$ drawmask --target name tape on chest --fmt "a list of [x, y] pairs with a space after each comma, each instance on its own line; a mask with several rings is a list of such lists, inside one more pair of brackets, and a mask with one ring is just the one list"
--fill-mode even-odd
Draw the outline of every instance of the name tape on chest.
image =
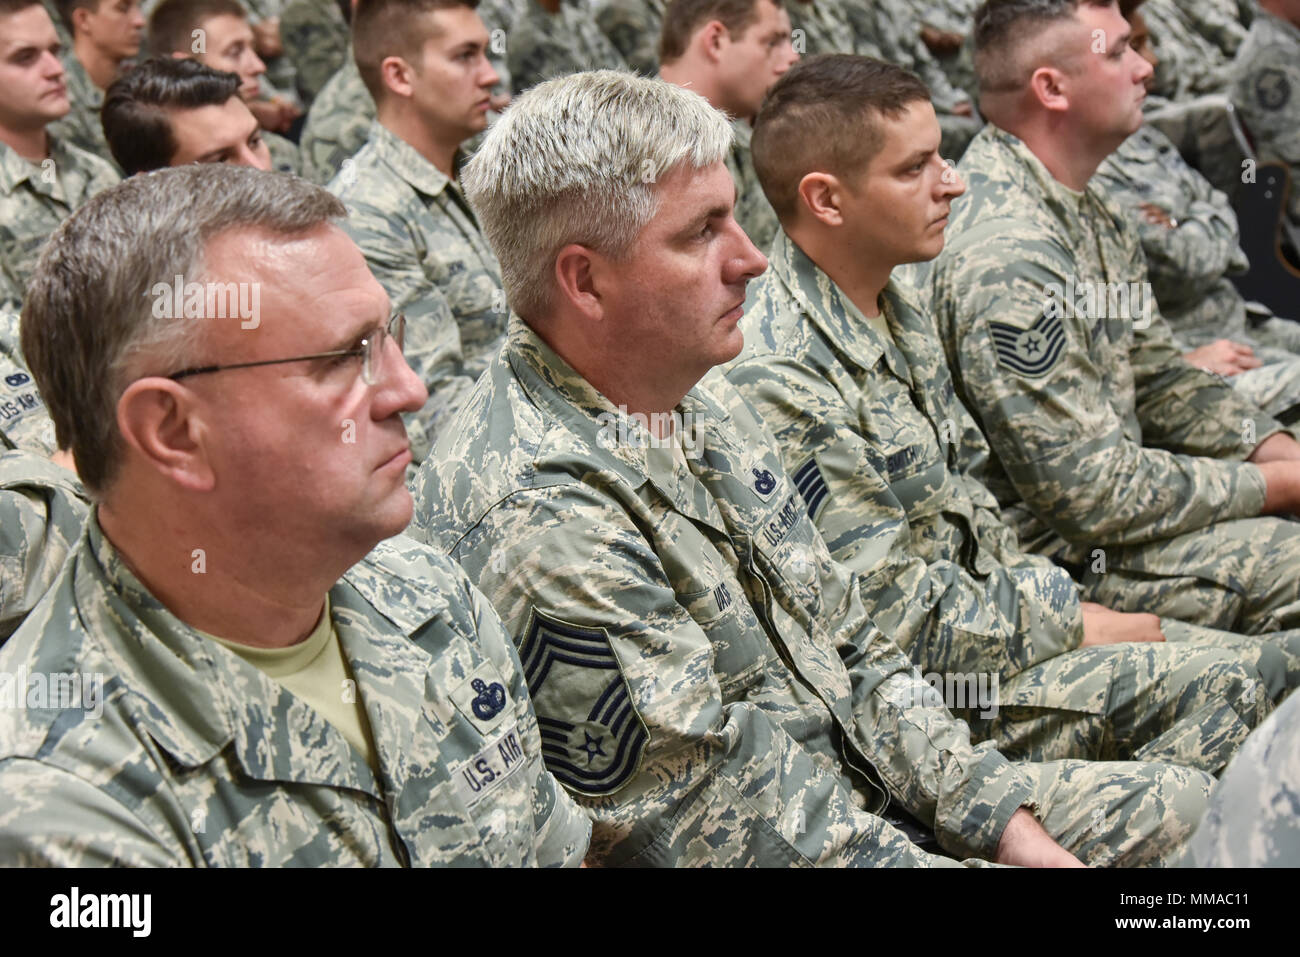
[[475, 755], [462, 763], [452, 777], [457, 795], [467, 808], [472, 808], [497, 789], [527, 761], [518, 732], [517, 725], [512, 725], [502, 735], [491, 742]]

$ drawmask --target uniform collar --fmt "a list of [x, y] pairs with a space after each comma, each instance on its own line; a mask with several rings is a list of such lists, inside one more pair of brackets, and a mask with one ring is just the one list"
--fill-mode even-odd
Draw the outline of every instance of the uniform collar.
[[45, 178], [42, 164], [29, 162], [6, 144], [0, 143], [0, 191], [9, 196], [25, 181], [32, 191], [52, 198], [71, 207], [79, 206], [94, 175], [67, 146], [47, 130], [48, 159], [52, 161], [53, 176]]
[[1035, 200], [1049, 212], [1054, 220], [1066, 228], [1069, 238], [1076, 248], [1089, 241], [1093, 231], [1085, 223], [1106, 207], [1091, 179], [1083, 192], [1073, 190], [1055, 178], [1043, 163], [1021, 139], [991, 124], [987, 124], [980, 135], [987, 137], [986, 144], [995, 154], [1000, 153], [1006, 158], [1005, 168], [1010, 178], [1031, 198]]
[[897, 347], [901, 331], [899, 320], [911, 306], [892, 277], [880, 296], [880, 305], [897, 340], [892, 343], [881, 337], [858, 308], [838, 287], [782, 230], [778, 234], [768, 259], [774, 278], [782, 283], [799, 308], [834, 348], [863, 370], [872, 370], [883, 356], [895, 375], [905, 381], [910, 381], [909, 363]]
[[[557, 354], [519, 316], [512, 314], [502, 354], [532, 401], [559, 421], [580, 445], [607, 464], [612, 456], [624, 480], [635, 489], [649, 482], [682, 513], [720, 527], [721, 519], [705, 485], [675, 470], [660, 467], [664, 456], [651, 457], [649, 449], [627, 441], [610, 441], [622, 423], [629, 429], [640, 429], [638, 424], [629, 421], [607, 398]], [[730, 439], [733, 429], [729, 414], [718, 400], [697, 385], [684, 396], [675, 409], [684, 423], [699, 423], [702, 429], [696, 436], [699, 458], [704, 458], [710, 445], [726, 456], [738, 454]]]
[[[381, 792], [369, 767], [336, 729], [263, 672], [178, 619], [134, 575], [105, 536], [93, 513], [84, 532], [91, 562], [73, 581], [79, 609], [103, 605], [120, 627], [115, 638], [99, 633], [100, 642], [112, 641], [137, 720], [178, 765], [199, 767], [230, 746], [231, 756], [251, 779], [355, 788], [380, 798]], [[393, 709], [398, 701], [418, 711], [424, 701], [423, 684], [432, 660], [407, 637], [414, 617], [439, 615], [448, 606], [445, 598], [420, 594], [433, 589], [407, 582], [402, 592], [409, 605], [406, 624], [394, 630], [391, 617], [380, 614], [372, 603], [379, 595], [372, 581], [350, 582], [351, 571], [329, 591], [335, 625], [368, 716], [387, 794], [401, 794], [415, 720], [394, 720]]]
[[[372, 122], [369, 136], [375, 155], [386, 164], [402, 179], [419, 192], [430, 197], [437, 197], [447, 188], [456, 189], [451, 180], [439, 170], [412, 146], [376, 120]], [[458, 167], [461, 159], [458, 151], [456, 161]]]
[[70, 53], [63, 61], [66, 86], [77, 95], [73, 107], [84, 106], [96, 112], [101, 108], [105, 94], [93, 81], [75, 53]]

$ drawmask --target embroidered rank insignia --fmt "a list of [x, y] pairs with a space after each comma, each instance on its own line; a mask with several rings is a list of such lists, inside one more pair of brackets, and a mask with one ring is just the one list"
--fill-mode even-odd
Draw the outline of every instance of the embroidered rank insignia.
[[988, 321], [999, 364], [1018, 374], [1030, 377], [1039, 377], [1044, 375], [1056, 365], [1065, 347], [1066, 337], [1061, 317], [1043, 315], [1028, 330], [996, 321]]
[[1286, 106], [1289, 101], [1291, 93], [1288, 77], [1282, 70], [1275, 68], [1267, 68], [1260, 71], [1255, 81], [1255, 90], [1256, 98], [1261, 108], [1270, 111], [1277, 111]]
[[792, 477], [800, 494], [804, 501], [809, 515], [815, 523], [819, 508], [824, 502], [828, 493], [827, 485], [814, 457], [810, 459], [793, 472]]
[[538, 718], [543, 756], [549, 771], [569, 790], [589, 796], [602, 796], [616, 792], [636, 775], [649, 734], [635, 708], [604, 628], [586, 628], [564, 622], [532, 609], [519, 646], [526, 681]]
[[512, 714], [512, 709], [508, 709], [510, 698], [503, 679], [493, 663], [483, 661], [453, 692], [451, 697], [457, 708], [464, 715], [485, 735], [492, 733]]

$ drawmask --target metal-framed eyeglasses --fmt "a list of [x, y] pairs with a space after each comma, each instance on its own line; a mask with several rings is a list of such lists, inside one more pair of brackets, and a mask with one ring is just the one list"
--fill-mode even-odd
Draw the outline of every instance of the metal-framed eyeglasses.
[[227, 370], [330, 358], [358, 357], [362, 359], [361, 377], [367, 385], [373, 386], [380, 380], [386, 341], [390, 337], [395, 341], [400, 353], [404, 348], [406, 317], [401, 312], [392, 316], [386, 325], [380, 326], [361, 340], [357, 347], [279, 359], [188, 368], [166, 376], [174, 381], [191, 376]]

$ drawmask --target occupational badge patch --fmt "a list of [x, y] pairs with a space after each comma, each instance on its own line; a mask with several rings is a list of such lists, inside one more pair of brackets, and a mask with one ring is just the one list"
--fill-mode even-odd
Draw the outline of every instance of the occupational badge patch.
[[1287, 75], [1281, 69], [1270, 67], [1260, 71], [1255, 80], [1255, 93], [1257, 101], [1262, 109], [1276, 111], [1286, 106], [1289, 101], [1291, 94], [1290, 84]]

